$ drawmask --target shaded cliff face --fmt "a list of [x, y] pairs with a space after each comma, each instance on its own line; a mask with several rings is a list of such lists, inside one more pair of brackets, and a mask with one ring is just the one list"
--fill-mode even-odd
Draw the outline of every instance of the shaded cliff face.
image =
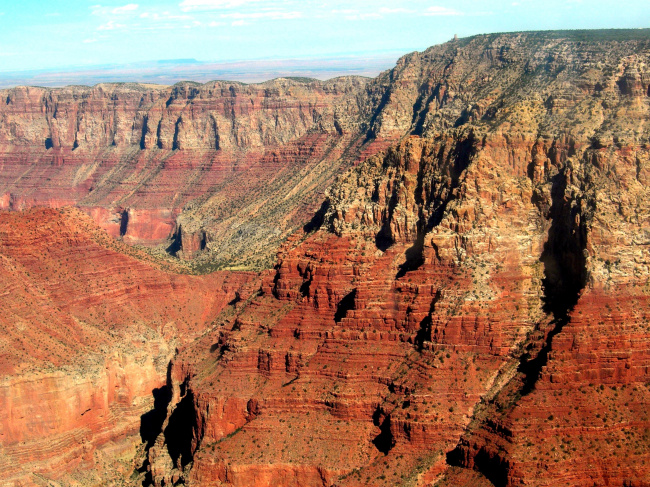
[[292, 237], [280, 253], [275, 275], [264, 282], [261, 294], [198, 341], [182, 349], [171, 366], [169, 412], [160, 434], [149, 451], [148, 482], [161, 486], [173, 481], [193, 485], [386, 485], [558, 485], [647, 485], [650, 448], [647, 436], [648, 329], [648, 167], [650, 131], [649, 41], [595, 42], [532, 34], [481, 37], [437, 47], [401, 60], [396, 69], [375, 81], [391, 85], [378, 116], [366, 126], [376, 134], [407, 126], [416, 135], [368, 159], [338, 179], [308, 229], [316, 232]]

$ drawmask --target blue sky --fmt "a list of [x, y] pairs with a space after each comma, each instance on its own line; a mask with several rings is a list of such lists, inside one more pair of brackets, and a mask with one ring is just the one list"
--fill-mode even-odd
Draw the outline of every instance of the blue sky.
[[431, 1], [369, 0], [346, 1], [332, 0], [273, 1], [261, 0], [128, 0], [124, 1], [42, 0], [0, 0], [0, 71], [8, 71], [136, 62], [151, 60], [190, 58], [205, 61], [315, 57], [417, 50], [445, 41], [457, 34], [461, 37], [482, 33], [521, 30], [650, 27], [650, 6], [647, 0], [612, 1], [564, 0], [535, 1], [531, 0], [486, 1], [480, 0]]

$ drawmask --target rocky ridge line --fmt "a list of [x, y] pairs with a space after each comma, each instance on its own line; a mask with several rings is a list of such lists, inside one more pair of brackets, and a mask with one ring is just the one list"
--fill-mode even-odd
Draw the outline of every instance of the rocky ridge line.
[[[408, 99], [413, 137], [357, 166], [337, 181], [311, 227], [321, 229], [287, 244], [262, 294], [205, 339], [181, 351], [172, 368], [170, 422], [182, 403], [189, 417], [185, 456], [167, 456], [175, 435], [161, 435], [149, 453], [152, 481], [157, 486], [172, 480], [195, 486], [217, 481], [230, 485], [312, 484], [325, 485], [460, 485], [477, 479], [447, 463], [475, 469], [496, 485], [594, 482], [646, 482], [645, 419], [617, 413], [603, 431], [621, 438], [605, 448], [627, 462], [603, 462], [565, 447], [580, 440], [585, 452], [594, 450], [594, 436], [585, 437], [585, 430], [610, 407], [632, 411], [642, 404], [647, 378], [647, 249], [623, 235], [643, 235], [648, 222], [647, 173], [648, 149], [648, 41], [577, 41], [532, 34], [481, 36], [406, 57], [389, 76], [410, 76], [411, 83], [393, 85], [380, 113], [408, 113]], [[590, 312], [618, 299], [631, 299], [630, 327], [614, 316]], [[559, 449], [538, 423], [551, 407], [553, 423], [564, 454], [550, 462], [538, 459]], [[567, 409], [558, 391], [568, 394], [585, 415]], [[606, 393], [596, 402], [593, 393], [623, 387], [626, 405], [618, 393]], [[330, 445], [345, 443], [345, 459]], [[571, 380], [588, 382], [574, 392]], [[381, 130], [383, 118], [377, 117], [371, 125]]]

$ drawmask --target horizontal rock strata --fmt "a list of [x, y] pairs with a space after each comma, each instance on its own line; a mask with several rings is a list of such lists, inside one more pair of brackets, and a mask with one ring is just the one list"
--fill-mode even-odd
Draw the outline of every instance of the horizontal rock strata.
[[[101, 477], [134, 485], [239, 486], [374, 486], [649, 485], [648, 353], [650, 97], [650, 44], [647, 31], [583, 31], [476, 36], [408, 55], [376, 79], [305, 83], [283, 80], [253, 86], [213, 83], [142, 91], [141, 123], [107, 115], [108, 125], [69, 124], [63, 110], [41, 104], [50, 96], [41, 90], [33, 103], [33, 132], [52, 139], [37, 150], [49, 159], [29, 158], [30, 143], [5, 144], [6, 167], [25, 167], [57, 182], [48, 171], [61, 171], [91, 184], [82, 200], [66, 184], [5, 194], [4, 207], [75, 202], [123, 242], [103, 236], [79, 210], [43, 210], [0, 214], [0, 239], [7, 314], [0, 366], [3, 372], [0, 461], [10, 480], [96, 483]], [[223, 272], [200, 277], [175, 274], [176, 260], [159, 261], [123, 243], [138, 241], [137, 232], [169, 240], [169, 252], [183, 257], [231, 247], [241, 266], [283, 242], [271, 269], [257, 275]], [[69, 166], [67, 161], [86, 150], [111, 155], [111, 164]], [[80, 89], [80, 96], [106, 89], [140, 107], [133, 87]], [[28, 137], [1, 110], [3, 137]], [[287, 224], [276, 234], [271, 228], [280, 214]], [[225, 106], [234, 107], [235, 114], [213, 119]], [[318, 210], [307, 218], [306, 193]]]
[[199, 341], [181, 350], [173, 364], [169, 387], [173, 391], [165, 425], [149, 452], [148, 481], [158, 486], [177, 481], [192, 485], [422, 485], [558, 485], [647, 485], [647, 419], [639, 406], [647, 397], [647, 249], [644, 242], [649, 200], [645, 186], [648, 144], [648, 41], [589, 42], [532, 34], [480, 37], [435, 48], [402, 59], [391, 75], [402, 80], [392, 85], [373, 126], [378, 133], [408, 113], [413, 136], [362, 163], [338, 179], [308, 229], [318, 231], [289, 239], [280, 254], [275, 275], [263, 283], [262, 294]]
[[0, 341], [0, 464], [6, 485], [38, 485], [42, 478], [69, 481], [76, 475], [96, 480], [108, 475], [122, 478], [131, 474], [135, 455], [145, 434], [141, 417], [152, 409], [155, 391], [165, 385], [168, 365], [176, 347], [202, 334], [211, 324], [212, 319], [236, 297], [253, 291], [247, 283], [256, 276], [244, 273], [228, 275], [218, 273], [203, 277], [182, 275], [167, 271], [143, 257], [125, 255], [129, 247], [115, 242], [95, 227], [89, 217], [77, 210], [34, 209], [23, 213], [0, 212], [0, 255], [3, 313], [0, 321], [3, 332]]

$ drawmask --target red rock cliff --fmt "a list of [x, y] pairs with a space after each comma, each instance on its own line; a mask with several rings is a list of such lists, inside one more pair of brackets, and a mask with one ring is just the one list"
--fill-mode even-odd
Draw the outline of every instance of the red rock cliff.
[[[169, 334], [172, 339], [189, 329], [191, 341], [160, 342], [161, 355], [155, 354], [161, 310], [171, 305], [155, 293], [156, 307], [121, 307], [113, 319], [124, 332], [105, 349], [130, 351], [110, 364], [87, 369], [101, 392], [118, 384], [115, 401], [85, 397], [57, 433], [85, 428], [89, 451], [102, 452], [84, 460], [88, 477], [104, 472], [102, 462], [122, 455], [133, 474], [128, 482], [148, 485], [329, 486], [458, 485], [648, 485], [648, 356], [649, 197], [647, 192], [650, 131], [650, 42], [646, 31], [490, 35], [456, 41], [402, 58], [396, 68], [340, 97], [319, 128], [302, 135], [336, 142], [328, 154], [335, 161], [362, 159], [333, 183], [319, 212], [283, 245], [273, 271], [246, 285], [233, 275], [210, 307], [204, 301], [202, 278], [151, 274], [136, 267], [131, 279], [166, 283], [187, 280], [183, 302], [196, 321]], [[236, 228], [238, 237], [256, 252], [261, 238], [256, 226], [218, 212], [227, 207], [264, 210], [267, 199], [243, 178], [236, 179], [251, 206], [226, 201], [218, 185], [184, 209], [175, 232], [185, 250], [213, 246], [217, 231], [194, 225], [206, 208]], [[136, 362], [146, 371], [161, 371], [171, 357], [167, 381], [158, 383], [157, 400], [149, 399], [141, 442], [133, 460], [135, 423], [130, 421], [130, 448], [103, 441], [113, 429], [85, 411], [119, 409], [154, 383], [113, 379], [130, 376]], [[54, 287], [92, 303], [79, 311], [67, 303], [59, 324], [42, 335], [59, 339], [57, 332], [96, 323], [92, 329], [106, 330], [116, 302], [98, 271], [97, 289]], [[181, 162], [191, 117], [185, 115], [159, 149], [146, 144], [159, 141], [146, 129], [139, 167], [149, 167], [148, 152], [173, 151], [158, 176], [166, 179]], [[43, 450], [42, 442], [29, 450], [19, 450], [37, 415], [29, 414], [35, 393], [30, 391], [15, 418], [29, 425], [11, 433], [18, 445], [5, 463], [13, 478], [25, 478], [26, 470], [15, 470], [20, 460]], [[24, 293], [26, 303], [48, 295], [49, 268], [38, 263], [5, 273], [21, 297], [22, 276], [39, 272]], [[289, 202], [305, 188], [322, 188], [330, 178], [305, 162], [305, 184], [282, 186], [286, 173], [276, 170], [279, 186], [300, 188], [282, 195]], [[8, 346], [7, 380], [22, 380], [32, 369], [22, 365], [20, 349]], [[32, 461], [51, 464], [45, 475], [68, 481], [56, 448]], [[296, 150], [266, 149], [260, 161], [281, 165], [291, 154], [310, 153], [307, 142]], [[137, 220], [140, 216], [125, 205], [114, 225]], [[39, 237], [27, 245], [12, 244], [16, 255], [35, 245], [44, 256]], [[68, 235], [57, 252], [87, 237]], [[44, 391], [61, 388], [54, 374]], [[130, 313], [145, 317], [131, 327]], [[175, 109], [174, 96], [161, 111]], [[169, 315], [186, 316], [182, 305]]]
[[646, 418], [648, 355], [647, 313], [648, 254], [644, 238], [648, 224], [647, 173], [650, 101], [648, 97], [648, 41], [587, 42], [541, 34], [478, 37], [404, 58], [390, 76], [407, 76], [393, 85], [373, 126], [377, 132], [407, 118], [414, 136], [365, 161], [338, 180], [311, 226], [319, 231], [292, 239], [281, 252], [274, 277], [263, 284], [263, 294], [179, 354], [172, 366], [168, 415], [160, 435], [150, 449], [147, 480], [158, 486], [173, 481], [193, 485], [470, 485], [489, 482], [495, 485], [648, 485]]
[[114, 242], [94, 226], [86, 215], [77, 210], [36, 209], [21, 213], [0, 212], [0, 256], [3, 312], [0, 323], [3, 332], [0, 338], [0, 463], [3, 473], [3, 485], [36, 485], [41, 478], [70, 482], [73, 474], [90, 482], [105, 478], [123, 478], [131, 473], [135, 456], [147, 432], [141, 416], [153, 408], [155, 391], [165, 384], [168, 364], [176, 347], [203, 333], [217, 314], [240, 293], [246, 296], [246, 283], [255, 277], [249, 274], [226, 275], [218, 273], [203, 277], [180, 275], [161, 269], [152, 262], [125, 255], [126, 246]]

